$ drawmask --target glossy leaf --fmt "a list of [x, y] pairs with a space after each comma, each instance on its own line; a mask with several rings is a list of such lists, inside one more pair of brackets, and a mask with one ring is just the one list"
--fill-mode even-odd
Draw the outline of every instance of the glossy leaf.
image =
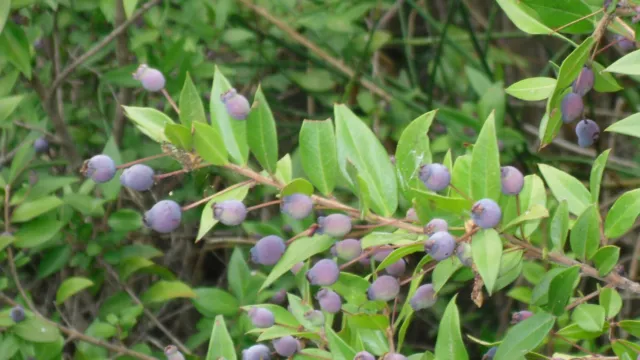
[[579, 266], [573, 266], [563, 270], [554, 276], [549, 285], [548, 302], [544, 308], [547, 309], [554, 315], [559, 316], [565, 313], [565, 308], [573, 293], [573, 291], [577, 285], [580, 277], [580, 270]]
[[569, 231], [569, 214], [568, 203], [565, 199], [559, 202], [559, 203], [549, 223], [549, 238], [553, 245], [552, 250], [564, 251], [564, 247], [566, 242]]
[[220, 202], [226, 200], [237, 200], [242, 201], [247, 196], [250, 186], [248, 184], [227, 191], [223, 190], [216, 194], [207, 202], [202, 211], [200, 221], [200, 226], [196, 238], [196, 242], [200, 241], [207, 233], [210, 230], [218, 223], [218, 220], [214, 218], [212, 206], [217, 202]]
[[436, 110], [424, 114], [413, 120], [403, 131], [398, 142], [395, 154], [396, 163], [395, 168], [400, 186], [406, 198], [411, 199], [410, 190], [412, 188], [427, 190], [418, 177], [421, 165], [432, 163], [432, 158], [428, 133], [430, 127], [436, 114]]
[[153, 284], [141, 297], [142, 301], [146, 303], [150, 303], [165, 302], [172, 299], [179, 298], [193, 298], [197, 296], [195, 292], [190, 287], [184, 283], [179, 281], [172, 281], [160, 280]]
[[615, 92], [619, 91], [623, 89], [618, 83], [614, 76], [610, 73], [604, 71], [604, 67], [597, 62], [594, 61], [592, 64], [592, 68], [594, 72], [595, 78], [594, 86], [594, 90], [600, 93], [611, 92]]
[[227, 329], [223, 315], [217, 315], [214, 321], [214, 325], [212, 330], [207, 353], [205, 360], [212, 360], [223, 359], [230, 360], [237, 360], [236, 353], [233, 341]]
[[446, 285], [449, 280], [454, 274], [457, 271], [463, 266], [456, 255], [449, 258], [442, 261], [438, 262], [434, 269], [432, 276], [432, 284], [436, 293], [437, 293]]
[[11, 96], [0, 98], [0, 123], [1, 123], [9, 119], [11, 114], [16, 110], [24, 98], [24, 95], [15, 95]]
[[143, 226], [143, 221], [141, 213], [130, 209], [121, 209], [112, 213], [109, 217], [107, 223], [113, 230], [126, 232], [133, 231], [139, 229]]
[[14, 222], [25, 222], [45, 213], [57, 208], [63, 204], [62, 200], [55, 196], [49, 196], [36, 200], [32, 202], [26, 202], [20, 205], [13, 211], [11, 220]]
[[532, 10], [528, 8], [519, 0], [497, 0], [497, 2], [509, 18], [517, 28], [526, 33], [535, 35], [540, 34], [552, 34], [561, 38], [566, 39], [566, 38], [558, 33], [553, 32], [553, 30], [546, 26], [537, 18], [531, 15]]
[[603, 288], [599, 295], [599, 301], [600, 305], [604, 308], [606, 314], [606, 318], [610, 319], [616, 316], [620, 311], [622, 307], [622, 298], [616, 290], [612, 288]]
[[300, 152], [302, 167], [305, 173], [313, 185], [324, 195], [329, 195], [333, 190], [336, 184], [336, 177], [338, 169], [338, 163], [336, 151], [336, 141], [332, 123], [330, 119], [322, 121], [308, 120], [304, 120], [299, 135]]
[[503, 246], [499, 234], [493, 229], [486, 229], [480, 231], [474, 235], [471, 241], [473, 262], [482, 278], [486, 288], [490, 295], [492, 294], [499, 272]]
[[165, 125], [164, 133], [169, 142], [178, 148], [188, 151], [191, 151], [193, 142], [191, 131], [187, 126], [179, 124], [174, 124], [170, 123]]
[[596, 332], [602, 330], [604, 324], [605, 318], [605, 310], [602, 306], [593, 304], [581, 304], [576, 307], [573, 312], [572, 316], [572, 320], [580, 326], [583, 330]]
[[471, 192], [470, 196], [475, 200], [479, 200], [485, 198], [489, 198], [498, 201], [500, 197], [501, 191], [500, 159], [495, 124], [494, 116], [490, 115], [485, 122], [473, 148], [471, 164]]
[[0, 34], [1, 34], [4, 28], [6, 22], [11, 9], [11, 0], [4, 0], [0, 5]]
[[615, 122], [611, 125], [605, 129], [605, 131], [618, 133], [626, 135], [640, 138], [640, 113], [636, 113], [625, 118], [626, 119], [619, 120]]
[[334, 330], [329, 327], [325, 327], [325, 334], [329, 343], [329, 348], [332, 355], [332, 359], [341, 360], [349, 360], [354, 358], [356, 353], [351, 346], [350, 346], [341, 338], [336, 334]]
[[463, 342], [460, 327], [460, 318], [458, 309], [456, 305], [457, 295], [452, 297], [443, 315], [438, 327], [438, 334], [435, 347], [435, 354], [437, 359], [445, 359], [468, 360], [469, 357]]
[[262, 167], [270, 173], [274, 173], [276, 169], [276, 164], [278, 160], [278, 141], [275, 121], [270, 108], [260, 86], [259, 86], [255, 94], [253, 105], [246, 121], [249, 130], [247, 133], [247, 141], [252, 152]]
[[494, 360], [519, 360], [523, 359], [527, 353], [537, 348], [544, 340], [553, 327], [556, 319], [550, 314], [544, 312], [540, 312], [527, 319], [517, 324], [508, 331], [504, 339], [498, 347]]
[[196, 296], [192, 300], [193, 304], [199, 312], [206, 316], [211, 317], [218, 315], [233, 316], [239, 311], [239, 304], [235, 297], [226, 291], [219, 288], [211, 287], [202, 287], [194, 289]]
[[299, 177], [298, 179], [295, 179], [284, 186], [281, 192], [281, 196], [287, 196], [291, 195], [295, 193], [306, 194], [304, 195], [312, 196], [314, 192], [314, 188], [312, 184], [308, 181]]
[[640, 321], [636, 320], [623, 320], [619, 322], [618, 321], [618, 326], [622, 329], [628, 332], [637, 338], [640, 338]]
[[540, 170], [546, 182], [554, 196], [558, 201], [567, 200], [569, 211], [575, 215], [580, 215], [591, 203], [591, 196], [589, 192], [579, 180], [563, 171], [545, 164], [538, 164]]
[[640, 60], [640, 50], [637, 50], [625, 55], [606, 68], [605, 71], [610, 72], [621, 74], [630, 75], [640, 75], [640, 70], [637, 65]]
[[200, 157], [214, 165], [223, 165], [227, 163], [227, 152], [221, 135], [217, 129], [205, 123], [196, 122], [192, 124], [195, 130], [193, 137], [193, 144], [196, 151]]
[[5, 23], [4, 29], [0, 34], [0, 51], [6, 59], [20, 71], [27, 79], [31, 79], [32, 74], [31, 55], [30, 49], [31, 47], [29, 40], [22, 26], [16, 24], [10, 21]]
[[89, 279], [81, 277], [72, 277], [64, 280], [58, 289], [56, 296], [56, 302], [58, 305], [63, 303], [66, 299], [85, 289], [94, 285], [93, 281]]
[[591, 205], [580, 215], [571, 229], [570, 240], [571, 248], [578, 258], [584, 260], [591, 258], [598, 249], [600, 241], [600, 236], [599, 225], [600, 221], [597, 206]]
[[29, 318], [22, 322], [12, 327], [12, 332], [19, 337], [30, 342], [39, 343], [47, 343], [55, 341], [60, 337], [60, 333], [57, 327], [53, 324], [45, 320], [35, 317]]
[[191, 129], [191, 124], [194, 122], [198, 122], [207, 123], [204, 107], [197, 88], [194, 84], [189, 73], [187, 73], [180, 96], [179, 101], [180, 114], [179, 114], [181, 123], [189, 130]]
[[625, 193], [617, 199], [607, 214], [604, 227], [605, 236], [609, 238], [616, 238], [622, 236], [631, 229], [640, 213], [640, 189], [635, 189]]
[[534, 77], [525, 79], [513, 84], [506, 89], [506, 93], [516, 98], [527, 101], [538, 101], [546, 99], [553, 93], [556, 83], [556, 79], [544, 77]]
[[612, 245], [601, 247], [591, 258], [596, 268], [598, 269], [600, 276], [604, 276], [610, 273], [614, 269], [618, 262], [620, 254], [620, 248]]
[[160, 143], [163, 142], [167, 142], [168, 140], [164, 132], [165, 125], [175, 123], [167, 115], [153, 108], [143, 107], [123, 106], [126, 115], [136, 126], [141, 132], [153, 140]]
[[28, 222], [21, 226], [15, 234], [15, 240], [14, 245], [19, 248], [31, 248], [39, 246], [54, 238], [56, 234], [58, 234], [64, 225], [64, 223], [53, 218], [47, 217], [40, 217]]
[[592, 168], [590, 175], [590, 191], [592, 199], [595, 204], [599, 202], [600, 189], [603, 175], [610, 150], [610, 148], [598, 156], [594, 162]]
[[523, 213], [519, 216], [514, 219], [504, 226], [502, 230], [505, 231], [508, 229], [527, 222], [544, 218], [547, 218], [549, 215], [548, 211], [543, 205], [534, 204], [531, 208]]

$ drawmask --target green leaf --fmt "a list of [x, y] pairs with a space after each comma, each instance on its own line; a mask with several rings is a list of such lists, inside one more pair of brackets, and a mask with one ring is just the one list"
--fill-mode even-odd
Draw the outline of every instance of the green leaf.
[[16, 237], [12, 235], [4, 233], [2, 234], [0, 234], [0, 251], [2, 251], [8, 246], [15, 242]]
[[496, 132], [494, 116], [490, 115], [485, 122], [481, 130], [477, 140], [473, 148], [471, 166], [471, 192], [470, 196], [475, 200], [479, 200], [485, 198], [489, 198], [498, 201], [500, 197], [501, 191], [500, 159]]
[[237, 314], [239, 308], [239, 304], [235, 297], [226, 291], [213, 287], [203, 287], [194, 289], [196, 296], [192, 301], [197, 310], [205, 316], [212, 317], [219, 315], [232, 316]]
[[233, 341], [227, 329], [223, 315], [219, 315], [215, 318], [207, 353], [205, 360], [212, 360], [224, 359], [228, 360], [237, 360], [236, 353]]
[[0, 99], [0, 123], [4, 122], [5, 120], [9, 119], [10, 115], [16, 110], [18, 106], [21, 102], [25, 95], [14, 95], [6, 97]]
[[610, 72], [628, 75], [640, 75], [640, 70], [637, 65], [640, 61], [640, 50], [636, 50], [620, 58], [612, 64], [603, 71]]
[[591, 204], [578, 218], [571, 229], [570, 240], [571, 248], [579, 259], [585, 260], [590, 259], [597, 250], [600, 242], [600, 235], [599, 226], [600, 220], [597, 206]]
[[537, 348], [544, 340], [553, 327], [556, 319], [550, 314], [544, 312], [540, 312], [527, 319], [519, 323], [510, 329], [501, 343], [498, 347], [494, 360], [519, 360], [524, 359], [527, 353]]
[[338, 161], [344, 177], [348, 179], [347, 168], [347, 160], [351, 161], [358, 170], [358, 174], [367, 184], [370, 196], [370, 204], [373, 210], [380, 215], [389, 216], [395, 213], [398, 203], [397, 182], [394, 176], [390, 176], [394, 170], [386, 151], [371, 129], [344, 105], [335, 105], [334, 110], [335, 114]]
[[438, 328], [438, 334], [435, 347], [435, 354], [437, 359], [445, 359], [468, 360], [469, 358], [463, 342], [460, 327], [460, 321], [459, 312], [455, 302], [456, 302], [457, 294], [450, 301], [443, 315]]
[[506, 98], [504, 90], [504, 86], [502, 82], [498, 82], [487, 89], [485, 93], [481, 95], [477, 105], [477, 111], [479, 119], [485, 119], [493, 114], [495, 121], [495, 127], [499, 129], [501, 128], [504, 121], [504, 117], [506, 105]]
[[486, 93], [488, 89], [492, 86], [490, 79], [482, 72], [472, 67], [467, 65], [465, 67], [465, 71], [466, 75], [469, 80], [470, 85], [476, 93], [477, 95], [481, 96]]
[[618, 321], [618, 326], [632, 335], [638, 338], [640, 338], [640, 321], [636, 320], [623, 320], [619, 322]]
[[32, 72], [31, 59], [31, 54], [30, 50], [31, 46], [23, 27], [16, 24], [12, 22], [5, 22], [4, 30], [0, 34], [0, 53], [28, 79], [31, 79]]
[[212, 126], [217, 129], [225, 146], [219, 146], [225, 148], [231, 158], [236, 163], [242, 165], [246, 164], [249, 156], [249, 147], [247, 141], [247, 126], [246, 121], [239, 121], [231, 118], [227, 111], [225, 106], [221, 99], [221, 95], [232, 88], [229, 82], [216, 66], [214, 72], [214, 76], [210, 98], [210, 113]]
[[637, 354], [640, 353], [640, 346], [634, 342], [618, 339], [611, 342], [611, 346], [616, 356], [618, 356], [620, 360], [633, 360], [637, 359]]
[[525, 33], [537, 35], [542, 34], [546, 35], [550, 34], [569, 41], [562, 35], [554, 31], [542, 23], [538, 18], [531, 15], [534, 12], [519, 0], [497, 0], [497, 2], [516, 27]]
[[44, 253], [42, 258], [38, 265], [38, 278], [42, 279], [58, 271], [67, 265], [72, 253], [71, 245], [62, 245], [56, 247], [50, 248]]
[[9, 14], [11, 9], [11, 0], [5, 0], [7, 1], [3, 1], [0, 5], [0, 34], [1, 34], [3, 30]]
[[187, 73], [183, 87], [180, 95], [179, 104], [180, 113], [179, 116], [181, 122], [189, 131], [193, 122], [198, 122], [207, 123], [204, 107], [198, 91], [191, 78], [189, 73]]
[[549, 215], [548, 211], [543, 205], [535, 204], [530, 208], [519, 216], [512, 220], [506, 225], [503, 227], [502, 231], [506, 231], [508, 229], [529, 221], [538, 220], [543, 218], [547, 218]]
[[498, 233], [493, 229], [486, 229], [480, 231], [473, 236], [471, 244], [473, 261], [485, 284], [485, 287], [491, 296], [499, 273], [502, 253], [503, 248], [501, 240]]
[[194, 138], [194, 147], [197, 153], [205, 160], [214, 165], [223, 165], [227, 163], [227, 153], [220, 133], [213, 127], [205, 123], [198, 122], [192, 124], [195, 129]]
[[617, 199], [607, 214], [604, 228], [605, 236], [609, 238], [616, 238], [622, 236], [631, 229], [640, 213], [640, 189], [636, 189], [625, 193]]
[[184, 125], [170, 123], [165, 125], [164, 133], [169, 142], [178, 148], [188, 151], [191, 151], [193, 142], [191, 131], [189, 128]]
[[636, 113], [627, 117], [624, 119], [615, 122], [611, 125], [605, 129], [605, 131], [618, 133], [631, 136], [640, 138], [640, 113]]
[[313, 195], [314, 191], [313, 185], [306, 180], [301, 178], [297, 178], [287, 184], [283, 188], [281, 192], [282, 197], [291, 195], [297, 193], [305, 194], [309, 196]]
[[600, 276], [604, 276], [609, 274], [614, 268], [617, 264], [619, 259], [620, 252], [620, 248], [612, 245], [608, 245], [601, 248], [591, 257], [591, 259], [599, 272]]
[[296, 328], [300, 326], [300, 322], [296, 318], [289, 310], [282, 307], [278, 305], [272, 304], [257, 304], [255, 305], [251, 305], [243, 306], [242, 309], [246, 311], [250, 310], [252, 308], [257, 307], [264, 308], [272, 312], [277, 323]]
[[600, 305], [604, 308], [606, 315], [607, 319], [611, 319], [615, 317], [620, 311], [622, 307], [622, 298], [616, 290], [612, 288], [603, 288], [599, 295], [599, 301]]
[[140, 212], [129, 209], [121, 209], [114, 212], [110, 215], [108, 220], [108, 224], [113, 230], [118, 231], [127, 232], [134, 231], [141, 228], [143, 224], [142, 220], [142, 216]]
[[39, 318], [33, 317], [34, 318], [29, 318], [17, 324], [11, 328], [12, 332], [17, 336], [27, 341], [37, 343], [47, 343], [56, 341], [61, 336], [59, 330], [54, 324]]
[[506, 93], [516, 98], [527, 101], [538, 101], [546, 99], [553, 93], [556, 83], [556, 79], [544, 77], [534, 77], [525, 79], [513, 84], [506, 89]]
[[412, 189], [414, 194], [416, 203], [428, 208], [433, 208], [439, 211], [446, 212], [457, 215], [461, 215], [468, 214], [472, 206], [472, 202], [464, 198], [447, 197], [435, 193], [423, 191], [416, 189]]
[[438, 262], [433, 272], [432, 279], [432, 284], [436, 293], [438, 293], [447, 283], [454, 273], [458, 270], [463, 266], [457, 257], [452, 256], [448, 259]]
[[72, 277], [65, 279], [58, 289], [56, 296], [56, 304], [62, 304], [65, 300], [79, 292], [94, 285], [93, 281], [89, 279], [82, 277]]
[[251, 185], [244, 185], [227, 191], [227, 189], [222, 190], [211, 198], [204, 207], [201, 214], [200, 225], [196, 239], [196, 242], [200, 241], [206, 234], [210, 230], [218, 223], [218, 220], [213, 217], [213, 209], [212, 207], [214, 203], [226, 200], [238, 200], [242, 201], [246, 196]]
[[565, 308], [573, 292], [579, 281], [580, 275], [580, 267], [577, 265], [563, 270], [553, 277], [549, 285], [548, 301], [544, 308], [548, 309], [553, 315], [560, 316], [565, 313]]
[[[119, 179], [121, 174], [124, 170], [118, 170], [113, 178], [109, 181], [105, 183], [97, 184], [102, 193], [105, 200], [115, 200], [119, 193], [122, 186]], [[102, 153], [111, 157], [115, 164], [122, 164], [121, 155], [115, 140], [114, 136], [112, 134], [107, 141], [103, 149]]]
[[428, 132], [437, 111], [431, 111], [420, 116], [412, 121], [403, 131], [398, 142], [395, 154], [396, 163], [395, 166], [396, 174], [401, 188], [407, 199], [411, 199], [410, 188], [416, 188], [421, 189], [426, 191], [426, 187], [419, 178], [418, 175], [422, 164], [428, 164], [432, 162]]
[[331, 119], [322, 121], [308, 120], [304, 120], [299, 135], [299, 145], [302, 167], [305, 173], [311, 182], [322, 194], [327, 195], [331, 194], [336, 184], [336, 178], [338, 167], [335, 136]]
[[618, 83], [614, 76], [610, 73], [604, 71], [604, 67], [600, 64], [594, 61], [592, 64], [592, 68], [594, 72], [595, 78], [594, 86], [594, 90], [599, 93], [612, 92], [616, 92], [623, 89]]
[[57, 233], [58, 235], [64, 224], [63, 222], [50, 217], [40, 217], [28, 222], [19, 228], [19, 229], [15, 234], [15, 240], [14, 245], [19, 248], [31, 248], [39, 246], [54, 238]]
[[253, 105], [247, 119], [247, 127], [251, 130], [247, 132], [247, 140], [250, 148], [253, 154], [263, 168], [272, 174], [275, 172], [278, 159], [278, 141], [275, 121], [270, 108], [260, 86], [259, 86], [255, 94]]
[[390, 265], [395, 263], [399, 260], [411, 254], [418, 252], [424, 252], [424, 243], [420, 242], [409, 246], [405, 246], [398, 248], [394, 250], [380, 263], [376, 269], [376, 272], [379, 272], [385, 269]]
[[79, 212], [86, 216], [100, 217], [104, 216], [105, 212], [103, 205], [104, 205], [105, 201], [104, 199], [97, 198], [90, 195], [86, 195], [77, 193], [71, 193], [64, 196], [64, 203], [70, 206]]
[[314, 255], [325, 251], [331, 247], [335, 241], [333, 238], [325, 235], [316, 235], [312, 237], [303, 237], [296, 240], [288, 246], [282, 257], [269, 274], [262, 285], [260, 291], [266, 288], [288, 271], [296, 264], [309, 258]]
[[48, 196], [37, 200], [23, 203], [14, 210], [12, 215], [11, 222], [25, 222], [45, 213], [57, 208], [63, 204], [62, 200], [55, 196]]
[[593, 332], [602, 331], [605, 319], [605, 310], [602, 306], [593, 304], [581, 304], [574, 309], [572, 316], [572, 320], [577, 323], [579, 327], [586, 331], [591, 331]]
[[608, 149], [598, 156], [594, 162], [590, 175], [590, 189], [592, 200], [596, 205], [599, 201], [599, 197], [602, 178], [606, 165], [610, 149]]
[[[8, 178], [8, 183], [13, 183], [23, 172], [29, 164], [33, 159], [35, 155], [35, 151], [31, 141], [25, 141], [20, 147], [17, 151], [11, 163]], [[33, 137], [33, 133], [28, 136]]]
[[138, 256], [134, 256], [122, 260], [118, 265], [118, 272], [120, 277], [124, 280], [128, 278], [133, 274], [139, 270], [155, 265], [153, 261], [146, 259], [148, 258]]
[[299, 71], [289, 72], [288, 75], [291, 79], [294, 82], [307, 91], [312, 92], [327, 92], [334, 88], [336, 83], [335, 78], [329, 71], [322, 69], [309, 68], [308, 71]]
[[343, 297], [349, 304], [360, 305], [367, 301], [366, 293], [369, 286], [369, 282], [361, 277], [356, 275], [344, 272], [341, 272], [337, 282], [329, 287]]
[[136, 126], [141, 132], [153, 140], [159, 143], [169, 141], [165, 135], [164, 130], [166, 125], [175, 123], [170, 118], [163, 113], [153, 108], [141, 107], [123, 106], [126, 115]]
[[362, 329], [369, 329], [385, 331], [389, 326], [389, 319], [387, 316], [379, 314], [355, 314], [348, 316], [348, 320], [350, 324], [355, 328]]
[[559, 201], [566, 200], [568, 204], [569, 211], [578, 217], [592, 202], [590, 193], [580, 181], [574, 177], [554, 167], [544, 164], [538, 164], [540, 170], [543, 176], [555, 198]]
[[554, 213], [550, 221], [549, 226], [549, 237], [553, 245], [552, 249], [557, 250], [563, 252], [569, 230], [569, 215], [568, 202], [565, 200], [561, 200], [559, 204]]
[[172, 299], [179, 298], [194, 298], [198, 295], [186, 284], [179, 281], [170, 281], [160, 280], [151, 286], [141, 297], [142, 301], [145, 303], [150, 303], [165, 302]]
[[341, 360], [349, 360], [354, 358], [357, 352], [350, 346], [341, 338], [337, 335], [333, 329], [329, 327], [325, 327], [325, 334], [327, 338], [332, 356], [332, 359]]
[[594, 44], [594, 37], [588, 37], [575, 49], [566, 57], [561, 66], [558, 75], [555, 94], [568, 87], [578, 76], [589, 58], [591, 50]]

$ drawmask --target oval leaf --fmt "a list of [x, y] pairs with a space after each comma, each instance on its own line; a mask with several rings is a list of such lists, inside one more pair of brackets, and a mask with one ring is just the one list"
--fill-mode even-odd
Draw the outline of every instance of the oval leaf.
[[493, 228], [480, 231], [473, 236], [471, 244], [473, 261], [485, 284], [487, 290], [491, 295], [499, 273], [503, 247], [498, 233]]
[[169, 281], [161, 280], [152, 285], [141, 297], [142, 301], [146, 303], [166, 302], [166, 301], [177, 298], [195, 298], [197, 295], [189, 286], [182, 282], [178, 281]]
[[65, 280], [60, 286], [56, 294], [56, 303], [59, 304], [63, 303], [66, 299], [87, 288], [93, 286], [94, 282], [89, 279], [81, 277], [73, 277]]
[[247, 138], [248, 144], [253, 154], [263, 168], [273, 174], [276, 169], [276, 164], [278, 160], [278, 143], [275, 120], [265, 97], [260, 86], [259, 86], [256, 92], [250, 114], [247, 119], [247, 127], [251, 130], [247, 132]]
[[469, 357], [463, 342], [460, 327], [460, 321], [459, 312], [455, 302], [456, 302], [457, 294], [450, 301], [439, 324], [438, 334], [435, 347], [435, 354], [437, 359], [445, 359], [468, 360]]
[[492, 113], [486, 120], [475, 144], [473, 148], [471, 166], [471, 192], [470, 196], [475, 200], [479, 200], [485, 198], [489, 198], [498, 201], [500, 197], [501, 189], [500, 162], [498, 144], [496, 133], [495, 121]]
[[519, 323], [509, 330], [503, 341], [499, 346], [495, 356], [495, 360], [522, 360], [528, 352], [533, 350], [540, 345], [554, 325], [556, 319], [551, 315], [544, 312], [540, 312], [525, 320]]
[[302, 167], [305, 173], [313, 185], [324, 195], [329, 195], [333, 190], [336, 184], [336, 178], [338, 167], [335, 136], [331, 119], [322, 121], [308, 120], [304, 120], [299, 134], [300, 152]]

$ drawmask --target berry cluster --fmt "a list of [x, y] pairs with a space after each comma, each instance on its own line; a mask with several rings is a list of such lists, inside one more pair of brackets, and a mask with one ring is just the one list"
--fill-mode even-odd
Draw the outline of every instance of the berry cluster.
[[[583, 116], [584, 106], [583, 97], [593, 88], [595, 77], [593, 70], [585, 65], [572, 85], [570, 92], [564, 96], [561, 102], [562, 121], [567, 124], [572, 122]], [[599, 126], [593, 120], [584, 118], [578, 122], [575, 130], [579, 146], [584, 147], [590, 147], [599, 138], [600, 130]]]

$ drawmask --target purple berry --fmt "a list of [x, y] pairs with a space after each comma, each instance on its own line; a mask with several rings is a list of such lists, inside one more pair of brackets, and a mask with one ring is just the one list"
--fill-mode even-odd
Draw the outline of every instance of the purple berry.
[[366, 351], [362, 351], [358, 353], [357, 353], [353, 359], [354, 360], [376, 360], [374, 356], [368, 352]]
[[524, 177], [522, 173], [516, 168], [512, 166], [506, 166], [501, 168], [501, 187], [503, 194], [508, 195], [516, 195], [520, 193], [524, 185]]
[[164, 76], [159, 70], [149, 67], [145, 64], [141, 64], [133, 75], [134, 79], [140, 81], [144, 89], [148, 91], [155, 92], [162, 90], [165, 86], [166, 81]]
[[245, 120], [247, 117], [251, 109], [249, 102], [243, 95], [237, 93], [236, 89], [232, 88], [226, 92], [221, 95], [221, 100], [224, 104], [226, 108], [228, 114], [233, 118], [237, 120]]
[[444, 165], [437, 163], [427, 165], [423, 165], [420, 169], [419, 176], [420, 180], [424, 183], [427, 188], [433, 191], [440, 191], [448, 187], [450, 183], [451, 177], [449, 170]]
[[426, 284], [419, 287], [418, 288], [410, 300], [410, 304], [414, 311], [416, 311], [431, 307], [436, 303], [437, 298], [432, 284]]
[[247, 212], [246, 206], [242, 202], [238, 200], [226, 200], [219, 203], [214, 203], [213, 208], [214, 218], [219, 221], [225, 225], [230, 226], [235, 226], [241, 224], [245, 220]]
[[621, 35], [617, 35], [615, 38], [620, 48], [625, 51], [629, 51], [634, 49], [636, 48], [636, 44], [634, 41], [630, 40], [625, 37]]
[[358, 264], [359, 262], [362, 266], [369, 267], [371, 264], [371, 258], [369, 257], [363, 257], [358, 260]]
[[352, 260], [357, 257], [361, 255], [362, 251], [360, 240], [354, 239], [344, 239], [346, 240], [338, 241], [331, 249], [332, 255], [338, 257], [343, 260], [348, 261]]
[[270, 360], [271, 355], [268, 347], [262, 344], [256, 344], [242, 351], [242, 360]]
[[120, 177], [120, 181], [122, 185], [130, 188], [137, 191], [144, 191], [148, 190], [153, 186], [154, 182], [154, 170], [150, 167], [146, 165], [140, 164], [136, 164], [126, 169], [125, 169]]
[[185, 360], [185, 358], [183, 354], [179, 351], [177, 347], [173, 345], [168, 345], [170, 346], [165, 347], [164, 352], [167, 357], [167, 360]]
[[25, 312], [23, 307], [19, 305], [18, 305], [10, 309], [10, 316], [12, 320], [16, 323], [19, 323], [25, 320], [26, 316], [25, 317]]
[[407, 360], [407, 356], [406, 358], [404, 355], [397, 353], [388, 353], [384, 355], [383, 360]]
[[394, 250], [390, 249], [380, 249], [376, 251], [373, 256], [374, 260], [378, 262], [381, 262]]
[[352, 227], [351, 220], [349, 216], [342, 214], [331, 214], [325, 217], [318, 217], [317, 222], [319, 227], [318, 228], [317, 233], [321, 234], [325, 234], [334, 237], [339, 238], [344, 236], [350, 232]]
[[578, 143], [580, 147], [588, 147], [592, 145], [599, 137], [600, 130], [598, 125], [593, 121], [589, 119], [585, 119], [580, 121], [577, 125], [575, 130], [578, 138]]
[[251, 250], [250, 249], [251, 260], [255, 263], [263, 265], [273, 265], [277, 263], [285, 252], [286, 246], [282, 238], [275, 235], [271, 235], [261, 238]]
[[453, 253], [456, 245], [456, 241], [454, 237], [449, 233], [444, 231], [440, 231], [433, 234], [425, 243], [425, 250], [433, 259], [437, 261], [441, 261], [450, 257]]
[[322, 259], [315, 264], [307, 273], [306, 276], [309, 281], [312, 285], [328, 286], [332, 285], [337, 281], [339, 277], [340, 271], [337, 265], [333, 260], [327, 259]]
[[375, 280], [369, 287], [367, 293], [369, 300], [376, 300], [389, 301], [393, 299], [398, 295], [400, 288], [399, 283], [397, 279], [391, 276], [387, 275], [382, 275]]
[[425, 234], [430, 236], [437, 232], [446, 231], [444, 232], [448, 231], [448, 224], [446, 220], [438, 218], [433, 218], [424, 228], [424, 232]]
[[584, 108], [584, 104], [581, 96], [577, 94], [573, 93], [567, 93], [563, 98], [561, 103], [561, 107], [562, 121], [565, 123], [570, 123], [577, 119], [582, 115]]
[[511, 324], [516, 324], [529, 318], [534, 315], [533, 314], [533, 313], [529, 311], [524, 310], [522, 311], [516, 312], [512, 314]]
[[573, 84], [573, 92], [581, 96], [586, 95], [593, 87], [595, 78], [594, 74], [592, 70], [586, 66], [584, 66], [577, 78]]
[[291, 336], [286, 336], [281, 338], [273, 340], [272, 344], [276, 352], [281, 356], [286, 357], [290, 357], [299, 351], [301, 347], [298, 340]]
[[310, 310], [304, 314], [304, 318], [308, 321], [314, 326], [320, 326], [324, 325], [325, 320], [324, 315], [322, 311], [316, 310]]
[[300, 263], [296, 263], [291, 269], [291, 271], [295, 276], [301, 270], [304, 265], [304, 262], [298, 262]]
[[148, 211], [144, 215], [144, 222], [147, 226], [160, 233], [168, 233], [173, 231], [180, 226], [182, 210], [179, 204], [171, 200], [163, 200], [158, 202]]
[[492, 347], [486, 352], [482, 358], [482, 360], [493, 360], [497, 351], [497, 347]]
[[319, 301], [320, 307], [322, 310], [333, 314], [338, 312], [341, 310], [342, 302], [340, 296], [335, 292], [329, 289], [321, 289], [316, 295], [316, 299]]
[[286, 290], [282, 289], [278, 291], [271, 297], [270, 302], [276, 304], [283, 304], [286, 300], [287, 295]]
[[496, 202], [491, 199], [486, 198], [478, 201], [474, 204], [471, 210], [471, 215], [472, 219], [477, 226], [484, 229], [493, 228], [499, 224], [501, 220], [501, 210], [499, 206]]
[[409, 208], [406, 213], [405, 219], [408, 221], [413, 222], [418, 222], [419, 220], [419, 219], [416, 212], [414, 208]]
[[253, 307], [247, 312], [254, 326], [260, 328], [267, 328], [273, 326], [275, 322], [275, 318], [273, 313], [269, 310], [264, 308], [257, 307]]
[[399, 259], [399, 260], [391, 264], [385, 268], [385, 272], [390, 275], [395, 277], [399, 277], [403, 275], [405, 273], [406, 267], [406, 263], [404, 259]]
[[42, 153], [47, 151], [49, 146], [48, 142], [45, 137], [41, 137], [37, 139], [36, 139], [34, 143], [34, 148], [37, 153]]
[[281, 205], [281, 211], [295, 219], [300, 220], [306, 218], [312, 212], [313, 208], [313, 202], [311, 198], [304, 194], [296, 193], [291, 195], [283, 197]]
[[459, 244], [458, 245], [456, 249], [456, 254], [461, 263], [465, 266], [470, 267], [472, 266], [473, 262], [471, 249], [471, 245], [469, 243], [463, 242]]
[[107, 182], [113, 178], [117, 170], [114, 162], [108, 155], [100, 154], [102, 155], [97, 155], [86, 161], [85, 162], [81, 170], [85, 176], [89, 177], [97, 183], [103, 183]]

